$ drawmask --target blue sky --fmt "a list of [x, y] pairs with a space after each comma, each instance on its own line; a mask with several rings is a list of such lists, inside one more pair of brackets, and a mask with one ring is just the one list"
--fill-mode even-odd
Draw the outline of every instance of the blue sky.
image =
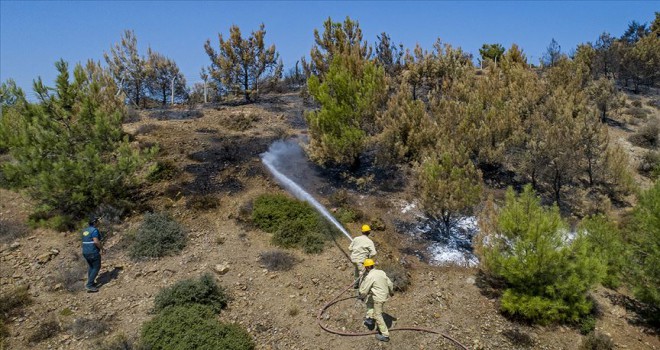
[[372, 43], [376, 41], [376, 35], [385, 30], [395, 42], [411, 48], [417, 43], [429, 49], [438, 37], [475, 55], [483, 43], [500, 43], [507, 47], [516, 42], [535, 64], [553, 37], [558, 41], [563, 51], [568, 52], [579, 43], [596, 40], [599, 34], [605, 31], [617, 36], [622, 35], [630, 21], [651, 22], [655, 11], [660, 11], [660, 1], [594, 1], [578, 2], [540, 1], [498, 2], [407, 2], [385, 1], [345, 2], [259, 2], [99, 1], [80, 2], [62, 1], [0, 1], [0, 80], [14, 79], [22, 87], [31, 92], [32, 80], [40, 75], [49, 86], [56, 76], [54, 62], [61, 58], [72, 63], [93, 59], [103, 61], [103, 53], [119, 40], [124, 29], [134, 29], [140, 50], [144, 55], [149, 47], [175, 60], [186, 77], [189, 85], [199, 80], [199, 69], [211, 63], [202, 46], [207, 38], [217, 46], [217, 33], [227, 34], [230, 26], [236, 23], [246, 35], [263, 23], [267, 26], [266, 42], [275, 44], [287, 69], [303, 55], [308, 55], [313, 43], [313, 30], [321, 27], [324, 20], [329, 16], [338, 21], [348, 16], [360, 23], [365, 39]]

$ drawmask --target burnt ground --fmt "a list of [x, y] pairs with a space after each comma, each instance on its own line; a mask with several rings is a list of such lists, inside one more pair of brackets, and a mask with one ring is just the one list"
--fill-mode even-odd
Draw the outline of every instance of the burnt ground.
[[[322, 254], [308, 255], [296, 250], [290, 251], [299, 261], [290, 271], [269, 272], [259, 261], [260, 254], [273, 249], [269, 235], [244, 223], [245, 209], [253, 199], [264, 193], [283, 192], [260, 162], [259, 156], [275, 140], [304, 134], [304, 103], [297, 94], [285, 94], [266, 98], [255, 104], [206, 108], [200, 113], [143, 113], [140, 120], [124, 125], [136, 144], [160, 146], [159, 161], [173, 161], [179, 173], [172, 179], [151, 184], [143, 188], [140, 196], [148, 209], [168, 211], [189, 229], [189, 243], [180, 255], [138, 262], [129, 259], [124, 239], [140, 222], [142, 213], [136, 212], [100, 230], [111, 230], [101, 273], [103, 285], [99, 294], [87, 294], [79, 289], [85, 271], [81, 265], [77, 232], [56, 233], [45, 229], [25, 229], [21, 234], [0, 243], [0, 286], [3, 292], [17, 285], [28, 285], [34, 303], [9, 319], [8, 349], [65, 349], [98, 348], [121, 336], [134, 340], [139, 334], [140, 325], [152, 318], [153, 299], [160, 289], [186, 278], [195, 278], [224, 262], [230, 267], [226, 274], [215, 274], [219, 283], [227, 288], [232, 297], [229, 307], [218, 315], [220, 321], [239, 323], [247, 328], [260, 349], [454, 349], [453, 345], [437, 335], [417, 332], [393, 332], [391, 343], [383, 344], [371, 337], [343, 337], [325, 332], [315, 324], [318, 310], [351, 282], [351, 266], [342, 253], [349, 241], [340, 236], [335, 247], [331, 240]], [[357, 232], [361, 222], [383, 222], [383, 230], [374, 233], [380, 261], [396, 262], [405, 268], [412, 282], [407, 291], [398, 293], [384, 307], [398, 327], [422, 327], [442, 331], [473, 349], [577, 349], [584, 338], [577, 329], [564, 326], [532, 326], [506, 319], [498, 311], [497, 291], [487, 287], [476, 269], [457, 266], [429, 266], [425, 240], [407, 235], [407, 225], [414, 220], [414, 212], [403, 213], [402, 208], [415, 197], [404, 177], [386, 190], [361, 191], [353, 186], [342, 186], [335, 177], [326, 184], [319, 184], [318, 200], [329, 207], [329, 195], [341, 187], [347, 192], [350, 204], [364, 213], [363, 221], [347, 225], [350, 232]], [[639, 321], [639, 311], [629, 301], [630, 293], [599, 288], [593, 294], [601, 314], [596, 325], [597, 330], [609, 336], [619, 349], [660, 349], [660, 340], [652, 328]], [[331, 307], [324, 317], [324, 323], [341, 331], [362, 331], [363, 305], [352, 298]], [[0, 224], [18, 225], [26, 220], [33, 205], [24, 195], [0, 189]], [[53, 337], [34, 344], [28, 339], [48, 321], [54, 321], [60, 328]], [[81, 321], [101, 325], [92, 333], [79, 332]], [[196, 198], [211, 197], [213, 205], [190, 205]], [[625, 141], [625, 130], [617, 129], [614, 136]]]

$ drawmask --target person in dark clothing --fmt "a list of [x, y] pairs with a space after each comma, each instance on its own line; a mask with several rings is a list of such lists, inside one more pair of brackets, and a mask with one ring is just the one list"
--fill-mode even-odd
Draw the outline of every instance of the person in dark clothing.
[[98, 289], [96, 285], [95, 280], [101, 268], [101, 256], [104, 252], [101, 241], [101, 235], [99, 231], [96, 227], [100, 219], [97, 217], [92, 217], [89, 221], [89, 225], [82, 233], [82, 253], [88, 265], [88, 278], [86, 286], [87, 293], [91, 293], [98, 292]]

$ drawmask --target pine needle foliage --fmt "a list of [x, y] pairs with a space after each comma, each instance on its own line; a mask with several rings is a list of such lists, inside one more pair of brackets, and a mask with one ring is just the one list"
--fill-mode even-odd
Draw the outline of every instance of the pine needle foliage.
[[[0, 122], [0, 143], [8, 148], [13, 161], [2, 164], [2, 171], [12, 184], [27, 191], [39, 204], [37, 209], [40, 218], [46, 219], [58, 216], [76, 219], [87, 215], [100, 205], [118, 202], [126, 197], [130, 188], [139, 182], [135, 175], [154, 150], [143, 153], [131, 146], [121, 127], [122, 120], [126, 112], [122, 102], [116, 96], [117, 89], [111, 78], [97, 63], [89, 62], [86, 66], [76, 65], [71, 76], [68, 64], [62, 60], [55, 63], [58, 73], [55, 87], [46, 87], [39, 78], [34, 84], [34, 90], [37, 100], [36, 104], [26, 101], [22, 92], [16, 102], [5, 111]], [[68, 226], [72, 221], [67, 221], [64, 226]]]
[[481, 241], [482, 268], [491, 275], [505, 281], [506, 287], [501, 300], [501, 310], [510, 316], [542, 324], [546, 324], [558, 322], [577, 323], [590, 314], [593, 307], [592, 303], [587, 297], [588, 291], [601, 280], [605, 270], [597, 256], [593, 256], [590, 245], [582, 232], [571, 234], [560, 215], [557, 207], [546, 208], [542, 206], [532, 187], [528, 184], [520, 195], [516, 195], [512, 188], [508, 189], [504, 206], [497, 212], [495, 232], [489, 232]]

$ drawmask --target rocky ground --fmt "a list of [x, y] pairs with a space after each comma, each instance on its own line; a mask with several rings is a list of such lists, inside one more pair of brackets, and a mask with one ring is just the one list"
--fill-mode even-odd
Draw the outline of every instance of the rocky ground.
[[[339, 237], [335, 246], [331, 241], [323, 253], [314, 256], [292, 251], [299, 261], [291, 271], [271, 272], [258, 262], [260, 253], [274, 249], [267, 234], [240, 221], [244, 206], [260, 194], [282, 191], [261, 164], [259, 156], [272, 141], [287, 136], [304, 134], [303, 111], [306, 107], [295, 93], [267, 98], [254, 105], [203, 109], [203, 114], [147, 112], [137, 121], [126, 125], [126, 129], [140, 145], [159, 143], [161, 151], [157, 158], [172, 160], [181, 171], [175, 179], [152, 184], [142, 192], [142, 206], [151, 210], [167, 210], [189, 229], [189, 243], [180, 255], [136, 263], [127, 257], [124, 237], [140, 223], [141, 215], [136, 213], [121, 222], [101, 224], [101, 230], [111, 230], [100, 278], [103, 284], [99, 293], [88, 294], [81, 290], [86, 267], [79, 254], [78, 232], [59, 233], [44, 229], [29, 230], [15, 239], [5, 240], [0, 247], [0, 288], [5, 292], [19, 285], [27, 285], [34, 302], [9, 320], [8, 349], [66, 349], [101, 348], [118, 337], [138, 338], [141, 324], [152, 318], [153, 299], [160, 289], [183, 279], [197, 277], [206, 272], [212, 273], [233, 297], [228, 307], [219, 314], [219, 321], [240, 323], [249, 331], [260, 349], [455, 349], [452, 343], [435, 334], [408, 331], [392, 332], [392, 340], [385, 345], [372, 337], [343, 337], [325, 332], [315, 323], [318, 310], [351, 283], [352, 269], [342, 252], [348, 245], [348, 239]], [[381, 220], [386, 228], [373, 235], [381, 258], [405, 265], [412, 282], [408, 291], [396, 294], [386, 305], [386, 312], [394, 318], [396, 327], [424, 327], [444, 332], [472, 349], [577, 349], [583, 339], [578, 330], [563, 326], [541, 327], [512, 322], [499, 314], [497, 301], [482, 284], [477, 269], [456, 266], [431, 266], [413, 252], [423, 251], [423, 242], [395, 228], [394, 219], [405, 219], [400, 204], [411, 199], [409, 193], [360, 193], [349, 190], [350, 197], [367, 215], [366, 220]], [[655, 332], [642, 324], [624, 294], [600, 288], [593, 294], [602, 313], [595, 328], [613, 339], [617, 349], [660, 349], [660, 340]], [[342, 331], [362, 331], [363, 304], [352, 298], [332, 306], [322, 319], [326, 325]], [[32, 205], [24, 195], [0, 189], [0, 223], [16, 225], [25, 221]], [[210, 209], [190, 207], [191, 198], [209, 194], [219, 199], [219, 206]], [[48, 331], [44, 324], [53, 324], [52, 337], [36, 343], [34, 334]], [[353, 223], [347, 229], [356, 233], [360, 223]], [[320, 202], [327, 204], [327, 198], [319, 195]]]

